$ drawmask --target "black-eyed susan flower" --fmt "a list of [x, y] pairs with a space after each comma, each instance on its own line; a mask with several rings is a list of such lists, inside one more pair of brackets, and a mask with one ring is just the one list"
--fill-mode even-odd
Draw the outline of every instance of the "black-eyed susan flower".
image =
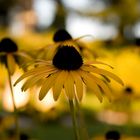
[[20, 58], [32, 59], [31, 58], [29, 55], [22, 51], [19, 51], [18, 48], [17, 44], [11, 39], [7, 37], [5, 38], [3, 38], [0, 42], [0, 62], [6, 66], [9, 70], [10, 74], [13, 75], [13, 72], [14, 74], [16, 68], [16, 64], [18, 64], [18, 66], [20, 62]]
[[89, 56], [90, 55], [95, 56], [94, 52], [89, 48], [82, 44], [81, 46], [81, 42], [79, 42], [80, 39], [86, 36], [83, 36], [73, 39], [71, 35], [64, 29], [60, 29], [56, 31], [53, 36], [53, 42], [55, 43], [51, 44], [50, 44], [44, 47], [37, 51], [39, 52], [36, 52], [40, 54], [36, 55], [37, 57], [38, 55], [38, 58], [49, 60], [51, 60], [54, 56], [59, 46], [72, 46], [79, 50], [80, 51], [82, 56], [85, 56], [85, 52], [87, 52]]
[[[42, 100], [46, 95], [49, 90], [52, 89], [53, 93], [54, 100], [57, 100], [62, 90], [64, 90], [65, 93], [69, 100], [71, 100], [75, 98], [76, 97], [80, 102], [83, 96], [83, 87], [85, 84], [88, 88], [92, 89], [100, 101], [102, 101], [102, 91], [104, 92], [109, 99], [111, 99], [111, 93], [109, 88], [105, 82], [96, 75], [100, 75], [107, 78], [104, 79], [108, 80], [107, 76], [108, 77], [113, 79], [119, 83], [123, 85], [122, 81], [119, 77], [112, 73], [103, 69], [99, 68], [96, 67], [95, 64], [104, 64], [104, 63], [96, 61], [91, 62], [93, 63], [84, 63], [83, 59], [79, 51], [79, 49], [71, 45], [64, 44], [60, 44], [57, 49], [53, 58], [52, 61], [40, 60], [36, 61], [35, 64], [36, 67], [28, 71], [21, 76], [15, 83], [15, 85], [19, 82], [25, 78], [28, 78], [25, 82], [22, 87], [22, 90], [25, 91], [36, 84], [37, 82], [41, 80], [41, 88], [39, 94], [39, 99]], [[57, 41], [57, 37], [55, 40]]]
[[13, 88], [12, 89], [12, 84], [11, 75], [13, 75], [16, 69], [16, 64], [20, 65], [20, 58], [24, 58], [25, 61], [25, 58], [29, 60], [31, 60], [31, 57], [29, 55], [22, 51], [19, 51], [18, 48], [17, 44], [11, 39], [9, 38], [3, 38], [0, 42], [0, 62], [5, 65], [6, 69], [7, 67], [8, 77], [9, 85], [11, 92], [11, 94], [14, 110], [15, 127], [16, 139], [17, 140], [21, 139], [19, 137], [19, 128], [18, 119], [17, 110], [15, 102]]

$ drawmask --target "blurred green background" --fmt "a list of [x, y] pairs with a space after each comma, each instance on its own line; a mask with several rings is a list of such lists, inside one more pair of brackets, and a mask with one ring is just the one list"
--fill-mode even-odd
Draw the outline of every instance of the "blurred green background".
[[[57, 29], [64, 28], [75, 38], [85, 35], [91, 35], [92, 37], [84, 38], [80, 40], [83, 45], [90, 48], [93, 52], [93, 58], [104, 62], [113, 66], [113, 70], [108, 70], [118, 75], [124, 82], [124, 87], [122, 87], [113, 81], [111, 83], [112, 94], [114, 95], [114, 99], [111, 103], [105, 98], [101, 104], [91, 91], [87, 90], [87, 91], [81, 104], [88, 132], [91, 139], [104, 140], [105, 133], [110, 130], [118, 130], [124, 140], [140, 140], [140, 1], [138, 0], [59, 0], [0, 0], [0, 40], [4, 37], [11, 37], [18, 45], [20, 50], [24, 50], [31, 52], [47, 45], [53, 43], [52, 38], [54, 33]], [[65, 139], [70, 140], [74, 139], [70, 114], [68, 105], [65, 97], [62, 96], [57, 102], [53, 102], [51, 91], [43, 100], [39, 102], [37, 93], [35, 93], [37, 89], [33, 89], [25, 93], [21, 93], [20, 89], [21, 85], [14, 87], [14, 89], [16, 104], [18, 108], [20, 129], [21, 133], [27, 135], [32, 139], [37, 140], [48, 140]], [[12, 105], [10, 92], [8, 86], [7, 77], [7, 73], [4, 67], [1, 64], [0, 69], [0, 140], [11, 140], [14, 132], [14, 122], [12, 113], [13, 109]], [[17, 72], [12, 78], [14, 82], [21, 73], [20, 69], [17, 68]]]

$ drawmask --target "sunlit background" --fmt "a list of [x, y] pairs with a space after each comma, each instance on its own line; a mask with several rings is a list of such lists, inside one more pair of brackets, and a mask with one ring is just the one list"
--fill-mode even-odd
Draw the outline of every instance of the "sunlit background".
[[[124, 140], [130, 139], [135, 140], [140, 140], [140, 1], [138, 0], [7, 0], [0, 0], [0, 40], [4, 37], [10, 37], [18, 44], [19, 49], [33, 52], [35, 50], [53, 42], [52, 39], [54, 33], [57, 29], [64, 28], [75, 38], [85, 35], [90, 35], [80, 40], [83, 44], [91, 49], [94, 53], [92, 59], [100, 60], [113, 66], [113, 70], [108, 69], [118, 75], [125, 83], [124, 87], [122, 87], [113, 81], [111, 81], [111, 89], [115, 99], [111, 103], [105, 98], [103, 103], [100, 103], [91, 91], [88, 90], [81, 104], [90, 138], [104, 140], [105, 133], [110, 130], [118, 130]], [[19, 114], [20, 131], [32, 139], [39, 140], [48, 140], [65, 139], [70, 140], [74, 139], [68, 105], [65, 97], [62, 96], [57, 102], [54, 102], [52, 97], [51, 90], [43, 100], [39, 102], [37, 92], [39, 90], [36, 86], [32, 90], [28, 90], [26, 93], [22, 92], [20, 88], [22, 84], [21, 82], [18, 86], [14, 87], [15, 99]], [[10, 140], [11, 133], [14, 129], [13, 119], [12, 117], [13, 107], [9, 87], [7, 80], [7, 73], [4, 67], [1, 64], [0, 69], [0, 114], [0, 140], [5, 140], [8, 136]], [[18, 68], [12, 78], [13, 83], [23, 72]]]

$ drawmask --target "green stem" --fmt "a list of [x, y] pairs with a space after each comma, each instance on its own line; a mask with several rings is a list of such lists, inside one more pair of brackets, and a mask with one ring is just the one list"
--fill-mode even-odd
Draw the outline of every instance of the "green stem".
[[76, 115], [75, 109], [74, 105], [73, 100], [69, 100], [69, 104], [72, 117], [73, 127], [75, 136], [75, 140], [80, 140], [79, 130], [78, 127]]
[[15, 126], [16, 140], [20, 140], [19, 128], [18, 119], [18, 115], [15, 101], [14, 96], [12, 85], [12, 82], [9, 69], [7, 66], [8, 75], [8, 79], [10, 87], [12, 99], [14, 109], [14, 113], [15, 125]]
[[75, 97], [76, 103], [76, 105], [79, 119], [79, 126], [80, 130], [79, 128], [80, 134], [80, 136], [81, 140], [89, 140], [88, 131], [87, 130], [85, 121], [83, 113], [81, 109], [81, 107], [77, 99]]

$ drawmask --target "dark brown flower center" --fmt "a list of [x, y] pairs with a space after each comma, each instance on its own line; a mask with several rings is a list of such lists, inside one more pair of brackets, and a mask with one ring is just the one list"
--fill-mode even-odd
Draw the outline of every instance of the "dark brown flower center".
[[82, 66], [83, 62], [81, 55], [79, 53], [74, 47], [70, 46], [60, 46], [53, 59], [53, 65], [59, 69], [64, 70], [76, 70], [78, 69]]
[[5, 38], [1, 40], [0, 45], [0, 52], [7, 52], [5, 53], [15, 52], [19, 49], [18, 48], [15, 42], [13, 41], [9, 38]]
[[55, 33], [53, 38], [54, 42], [58, 42], [72, 39], [71, 35], [64, 29], [59, 29], [61, 30], [56, 31], [56, 33]]

